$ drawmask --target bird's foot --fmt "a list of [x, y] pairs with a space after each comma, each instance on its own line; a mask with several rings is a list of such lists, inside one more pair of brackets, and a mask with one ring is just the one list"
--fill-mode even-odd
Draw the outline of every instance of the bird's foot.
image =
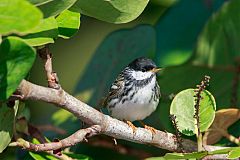
[[128, 121], [124, 120], [126, 124], [127, 122], [128, 126], [132, 128], [134, 135], [136, 133], [137, 127], [133, 125], [131, 121]]
[[157, 130], [154, 128], [150, 126], [144, 125], [144, 128], [148, 130], [153, 134], [156, 134]]
[[157, 130], [154, 128], [145, 124], [141, 121], [139, 121], [144, 128], [148, 130], [153, 134], [156, 134]]

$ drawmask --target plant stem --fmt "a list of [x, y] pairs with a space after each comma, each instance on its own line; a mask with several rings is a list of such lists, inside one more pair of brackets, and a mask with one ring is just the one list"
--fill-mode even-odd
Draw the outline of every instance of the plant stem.
[[200, 132], [197, 136], [198, 152], [203, 151], [203, 144], [202, 137], [202, 133]]

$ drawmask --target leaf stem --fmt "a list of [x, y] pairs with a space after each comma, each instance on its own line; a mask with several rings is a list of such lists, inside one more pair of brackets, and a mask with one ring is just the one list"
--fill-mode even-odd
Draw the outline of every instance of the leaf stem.
[[200, 134], [197, 135], [197, 140], [198, 148], [198, 152], [204, 151], [203, 150], [203, 143], [202, 139], [203, 140], [201, 131]]

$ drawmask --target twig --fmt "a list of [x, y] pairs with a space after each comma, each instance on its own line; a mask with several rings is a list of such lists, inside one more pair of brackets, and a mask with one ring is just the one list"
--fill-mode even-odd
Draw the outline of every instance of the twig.
[[201, 94], [208, 85], [210, 78], [209, 76], [205, 76], [204, 79], [205, 80], [202, 80], [200, 85], [197, 85], [197, 89], [195, 89], [196, 95], [193, 97], [197, 97], [195, 99], [195, 103], [194, 108], [195, 106], [195, 112], [194, 117], [196, 120], [196, 124], [198, 132], [197, 133], [198, 150], [198, 151], [202, 151], [203, 149], [202, 138], [202, 134], [200, 130], [200, 118], [199, 114], [200, 108], [200, 102], [202, 98]]
[[47, 141], [40, 131], [35, 127], [32, 125], [28, 123], [28, 132], [30, 135], [30, 136], [35, 138], [41, 143], [47, 143]]
[[49, 47], [47, 44], [44, 48], [38, 49], [38, 53], [40, 57], [41, 57], [44, 62], [44, 68], [46, 72], [48, 83], [48, 87], [56, 89], [60, 89], [61, 87], [59, 83], [59, 80], [57, 76], [56, 72], [53, 71], [52, 66], [52, 54], [50, 52]]
[[[41, 143], [47, 143], [47, 140], [46, 139], [42, 134], [39, 129], [34, 126], [33, 125], [28, 123], [28, 131], [30, 135], [31, 136], [35, 138]], [[44, 151], [47, 153], [61, 160], [71, 160], [73, 159], [65, 154], [63, 154], [59, 155], [54, 153], [54, 151]]]
[[170, 118], [172, 122], [174, 129], [175, 127], [176, 137], [176, 141], [178, 145], [179, 151], [184, 152], [184, 149], [182, 144], [183, 140], [182, 141], [181, 133], [180, 133], [177, 125], [176, 116], [174, 115], [170, 115]]
[[59, 149], [72, 146], [80, 142], [84, 141], [85, 138], [88, 138], [95, 135], [100, 133], [101, 131], [101, 127], [98, 125], [94, 125], [88, 128], [84, 129], [82, 129], [77, 131], [73, 134], [66, 138], [57, 142], [53, 142], [40, 144], [34, 144], [25, 140], [21, 138], [20, 138], [15, 142], [11, 143], [10, 147], [11, 146], [18, 146], [31, 151], [37, 151], [35, 152], [44, 151], [50, 151]]

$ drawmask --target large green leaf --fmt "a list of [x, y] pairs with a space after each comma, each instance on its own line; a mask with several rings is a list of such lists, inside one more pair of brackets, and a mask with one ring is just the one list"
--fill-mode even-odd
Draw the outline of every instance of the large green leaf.
[[239, 11], [240, 4], [240, 0], [233, 0], [225, 3], [219, 12], [218, 12], [213, 16], [211, 18], [206, 25], [198, 40], [195, 57], [192, 63], [201, 65], [206, 64], [210, 66], [219, 65], [224, 65], [233, 66], [240, 54], [240, 44], [239, 46], [240, 38], [240, 9]]
[[58, 36], [58, 25], [56, 19], [53, 17], [48, 17], [50, 18], [42, 19], [39, 25], [32, 30], [31, 30], [29, 34], [23, 37], [22, 37], [29, 45], [34, 46], [38, 46], [50, 43], [54, 43], [54, 38], [57, 38]]
[[0, 153], [6, 148], [11, 141], [13, 134], [14, 117], [14, 109], [9, 107], [5, 104], [2, 104], [4, 105], [0, 106], [0, 137], [1, 141], [0, 146]]
[[63, 11], [71, 7], [77, 0], [27, 0], [30, 2], [35, 5], [44, 13], [44, 17], [46, 18], [51, 16], [55, 16], [59, 14]]
[[56, 19], [58, 24], [59, 36], [63, 38], [69, 38], [75, 34], [78, 30], [80, 26], [80, 13], [69, 10], [64, 10]]
[[135, 19], [142, 13], [147, 4], [148, 4], [149, 0], [116, 0], [112, 1], [108, 0], [109, 1], [103, 0], [78, 0], [73, 7], [74, 10], [80, 12], [85, 15], [99, 19], [107, 22], [116, 23], [126, 23]]
[[[196, 119], [194, 118], [195, 112], [195, 106], [194, 108], [196, 98], [193, 96], [196, 94], [193, 89], [186, 89], [177, 94], [174, 98], [171, 104], [170, 113], [171, 114], [175, 115], [176, 117], [177, 124], [180, 132], [186, 135], [191, 136], [195, 134], [197, 134]], [[215, 116], [216, 104], [214, 98], [211, 94], [211, 93], [205, 90], [200, 94], [203, 99], [200, 100], [200, 109], [199, 113], [200, 121], [200, 131], [203, 132], [207, 130], [209, 128], [213, 121]]]
[[[198, 35], [201, 31], [206, 21], [211, 15], [213, 13], [220, 7], [224, 0], [217, 0], [211, 1], [211, 4], [206, 2], [202, 0], [179, 0], [173, 7], [169, 8], [166, 14], [158, 20], [157, 24], [155, 25], [157, 37], [157, 58], [159, 65], [164, 66], [168, 66], [181, 64], [187, 61], [191, 57]], [[165, 1], [155, 0], [153, 1], [159, 1], [159, 3], [163, 3]]]
[[0, 96], [0, 100], [6, 100], [16, 89], [21, 81], [28, 73], [32, 66], [36, 56], [35, 51], [32, 47], [27, 44], [21, 39], [17, 37], [9, 37], [5, 39], [4, 39], [0, 47], [0, 58], [1, 56], [0, 63], [0, 91], [1, 89]]
[[0, 19], [0, 34], [19, 33], [27, 32], [29, 30], [33, 28], [39, 24], [41, 17], [42, 19], [42, 15], [41, 11], [31, 4], [25, 0], [1, 0], [0, 3], [0, 14], [1, 12]]

